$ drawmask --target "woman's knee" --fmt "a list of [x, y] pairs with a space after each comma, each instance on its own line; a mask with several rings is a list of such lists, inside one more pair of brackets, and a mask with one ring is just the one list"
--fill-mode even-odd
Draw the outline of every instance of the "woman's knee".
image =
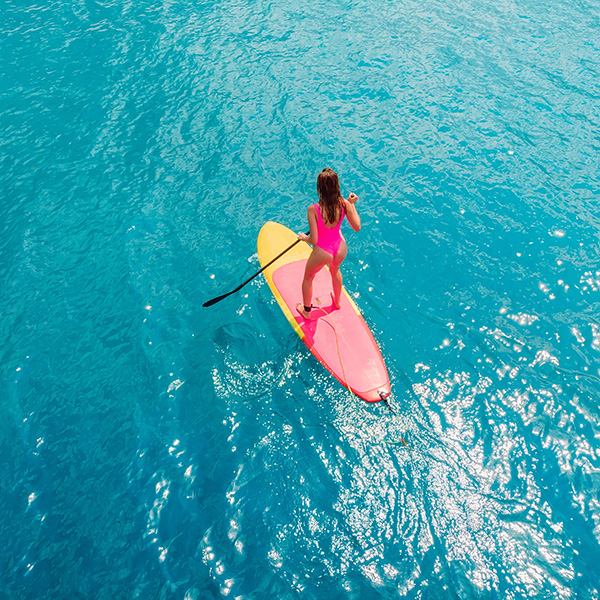
[[336, 258], [330, 265], [330, 271], [339, 271], [342, 263], [345, 257], [345, 253], [343, 256], [336, 256]]
[[339, 270], [341, 266], [342, 263], [346, 257], [346, 252], [342, 253], [340, 253], [336, 256], [334, 260], [330, 265], [330, 270], [335, 269], [335, 270]]
[[308, 260], [305, 269], [304, 278], [305, 280], [309, 279], [312, 280], [316, 275], [327, 263], [326, 261], [319, 260], [318, 257], [311, 255]]
[[307, 264], [307, 268], [305, 270], [304, 277], [304, 281], [311, 282], [313, 281], [317, 273], [320, 269], [310, 268], [309, 268]]

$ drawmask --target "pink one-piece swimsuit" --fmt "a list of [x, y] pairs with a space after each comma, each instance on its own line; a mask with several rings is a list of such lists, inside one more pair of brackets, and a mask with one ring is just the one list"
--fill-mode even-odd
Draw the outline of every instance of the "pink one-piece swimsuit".
[[318, 247], [335, 257], [343, 239], [341, 232], [341, 225], [344, 218], [344, 208], [342, 205], [341, 215], [338, 224], [331, 228], [326, 227], [321, 214], [318, 203], [314, 203], [314, 207], [316, 208], [317, 216], [317, 228], [318, 240], [316, 244]]

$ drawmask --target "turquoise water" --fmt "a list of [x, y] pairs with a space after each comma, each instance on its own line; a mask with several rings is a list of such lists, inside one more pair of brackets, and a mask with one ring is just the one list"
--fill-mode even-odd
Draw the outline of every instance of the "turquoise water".
[[[600, 5], [582, 0], [482, 2], [152, 2], [7, 0], [0, 10], [0, 406], [1, 598], [227, 598], [243, 599], [542, 598], [599, 600], [600, 594], [600, 285], [598, 152], [600, 148]], [[307, 205], [315, 199], [316, 174], [326, 165], [339, 171], [344, 193], [357, 192], [364, 229], [356, 235], [345, 225], [350, 251], [344, 267], [345, 283], [366, 316], [388, 365], [397, 414], [355, 401], [319, 366], [295, 336], [261, 278], [210, 309], [201, 303], [233, 288], [258, 269], [255, 238], [266, 219], [303, 230]]]

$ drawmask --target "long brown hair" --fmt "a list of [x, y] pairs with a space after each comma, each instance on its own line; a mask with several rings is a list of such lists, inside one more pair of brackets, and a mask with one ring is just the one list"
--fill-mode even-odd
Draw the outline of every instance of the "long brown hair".
[[335, 223], [340, 218], [343, 199], [341, 193], [339, 181], [337, 173], [330, 168], [326, 168], [318, 175], [317, 184], [317, 188], [319, 199], [319, 205], [324, 221], [330, 223]]

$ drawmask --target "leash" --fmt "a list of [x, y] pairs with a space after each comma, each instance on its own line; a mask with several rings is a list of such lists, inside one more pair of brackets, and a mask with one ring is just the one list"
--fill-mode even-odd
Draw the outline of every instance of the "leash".
[[[320, 306], [312, 306], [321, 311], [325, 316], [332, 328], [334, 332], [338, 357], [342, 369], [345, 385], [353, 401], [355, 413], [359, 418], [363, 427], [363, 431], [367, 431], [364, 420], [358, 406], [357, 397], [348, 382], [345, 369], [342, 358], [337, 329], [329, 313]], [[392, 445], [402, 445], [410, 449], [407, 442], [405, 432], [398, 441], [388, 439], [384, 437], [379, 438], [375, 437], [376, 442]], [[386, 406], [395, 417], [399, 416], [392, 408], [389, 401], [389, 396], [392, 394], [379, 391], [379, 396]], [[319, 300], [315, 298], [315, 301], [320, 304]]]

